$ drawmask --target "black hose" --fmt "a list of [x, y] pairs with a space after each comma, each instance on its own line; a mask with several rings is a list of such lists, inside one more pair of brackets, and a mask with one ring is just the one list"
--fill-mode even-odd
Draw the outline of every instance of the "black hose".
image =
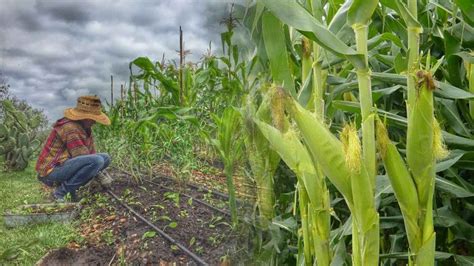
[[209, 265], [209, 264], [205, 262], [205, 261], [182, 245], [175, 240], [170, 236], [156, 226], [148, 220], [142, 216], [129, 206], [125, 203], [120, 200], [112, 191], [108, 190], [107, 191], [108, 195], [109, 194], [115, 199], [124, 207], [141, 220], [156, 231], [166, 239], [173, 244], [177, 246], [185, 253], [189, 256], [200, 265]]

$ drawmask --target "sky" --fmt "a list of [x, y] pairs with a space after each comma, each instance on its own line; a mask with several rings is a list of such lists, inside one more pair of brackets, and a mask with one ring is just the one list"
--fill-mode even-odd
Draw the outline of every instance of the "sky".
[[185, 48], [190, 50], [187, 60], [196, 61], [207, 51], [211, 41], [213, 49], [220, 53], [220, 34], [225, 27], [219, 22], [229, 13], [229, 0], [53, 0], [0, 0], [0, 69], [0, 73], [10, 86], [10, 92], [19, 98], [25, 100], [33, 107], [43, 109], [50, 122], [60, 118], [65, 108], [75, 106], [78, 95], [95, 94], [110, 101], [110, 76], [114, 75], [115, 95], [120, 95], [120, 84], [128, 81], [129, 72], [128, 65], [135, 57], [146, 56], [154, 61], [161, 60], [164, 53], [167, 60], [177, 59], [179, 46], [179, 25], [183, 28]]

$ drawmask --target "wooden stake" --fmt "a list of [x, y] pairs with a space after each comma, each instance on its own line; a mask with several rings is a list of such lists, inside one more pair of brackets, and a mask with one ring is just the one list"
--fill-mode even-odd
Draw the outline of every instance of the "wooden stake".
[[113, 94], [113, 75], [111, 75], [111, 107], [112, 109], [114, 104], [113, 101], [114, 101]]
[[180, 37], [180, 53], [179, 51], [180, 57], [179, 76], [179, 84], [180, 88], [179, 95], [180, 104], [183, 105], [183, 72], [184, 56], [183, 37], [183, 33], [180, 25], [179, 29]]
[[120, 111], [121, 117], [125, 116], [124, 115], [124, 94], [125, 94], [124, 90], [124, 86], [125, 85], [121, 84], [121, 96]]

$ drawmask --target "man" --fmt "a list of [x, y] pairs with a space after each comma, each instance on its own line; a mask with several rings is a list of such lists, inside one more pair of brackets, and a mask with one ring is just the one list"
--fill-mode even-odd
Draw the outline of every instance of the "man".
[[101, 100], [96, 96], [80, 96], [77, 101], [77, 106], [74, 108], [69, 108], [64, 111], [64, 117], [56, 121], [50, 134], [41, 152], [36, 165], [39, 180], [50, 187], [57, 185], [53, 195], [56, 201], [63, 202], [68, 194], [74, 202], [77, 198], [76, 191], [82, 186], [86, 184], [96, 176], [98, 180], [102, 185], [106, 186], [110, 185], [111, 181], [110, 177], [98, 173], [108, 167], [110, 160], [109, 154], [103, 153], [96, 153], [91, 128], [97, 122], [106, 125], [110, 125], [110, 120], [101, 110]]

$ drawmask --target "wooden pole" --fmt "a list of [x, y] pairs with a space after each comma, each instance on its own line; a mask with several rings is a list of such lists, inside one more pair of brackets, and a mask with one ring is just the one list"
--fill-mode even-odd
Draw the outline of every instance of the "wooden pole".
[[121, 96], [120, 111], [121, 117], [125, 116], [124, 115], [124, 92], [125, 94], [124, 90], [124, 86], [125, 85], [121, 84]]
[[179, 77], [179, 84], [180, 88], [179, 95], [180, 104], [183, 105], [183, 70], [184, 56], [183, 37], [183, 33], [180, 25], [179, 29], [180, 35], [180, 58]]
[[113, 75], [111, 75], [111, 107], [112, 109], [114, 104], [113, 100], [114, 102], [113, 91]]

